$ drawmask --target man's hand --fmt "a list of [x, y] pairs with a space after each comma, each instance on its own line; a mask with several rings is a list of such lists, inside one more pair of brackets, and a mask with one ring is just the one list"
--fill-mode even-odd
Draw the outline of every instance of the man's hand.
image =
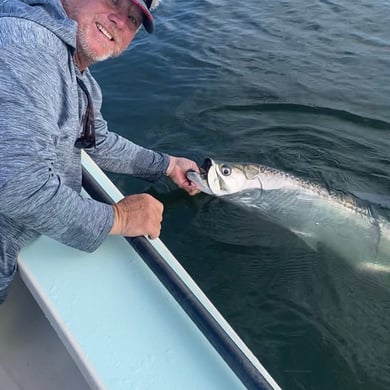
[[200, 192], [198, 188], [187, 178], [186, 174], [188, 170], [193, 170], [199, 173], [199, 168], [195, 162], [189, 159], [170, 156], [170, 161], [168, 169], [166, 175], [180, 188], [186, 191], [190, 195], [194, 195]]
[[145, 235], [152, 239], [159, 237], [161, 228], [163, 206], [161, 202], [160, 202], [149, 194], [136, 194], [127, 196], [117, 203], [113, 205], [114, 213], [114, 223], [110, 232], [110, 234], [116, 234], [131, 237]]

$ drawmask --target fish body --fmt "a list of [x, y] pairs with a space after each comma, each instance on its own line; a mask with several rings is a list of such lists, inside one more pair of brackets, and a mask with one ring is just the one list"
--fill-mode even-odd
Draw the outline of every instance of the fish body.
[[197, 185], [201, 191], [253, 209], [260, 213], [263, 217], [288, 229], [305, 241], [311, 248], [316, 249], [322, 245], [328, 247], [360, 268], [372, 271], [385, 272], [390, 272], [390, 227], [388, 222], [383, 218], [374, 215], [370, 207], [351, 195], [332, 193], [327, 189], [278, 170], [258, 164], [217, 162], [207, 158], [202, 167], [202, 173], [188, 172], [187, 177]]

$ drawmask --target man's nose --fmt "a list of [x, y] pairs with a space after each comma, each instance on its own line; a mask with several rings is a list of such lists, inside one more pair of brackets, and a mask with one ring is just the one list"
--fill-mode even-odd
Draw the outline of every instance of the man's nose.
[[118, 28], [122, 29], [126, 26], [128, 17], [127, 12], [121, 11], [122, 10], [118, 10], [114, 12], [112, 12], [109, 16], [109, 20], [115, 24]]

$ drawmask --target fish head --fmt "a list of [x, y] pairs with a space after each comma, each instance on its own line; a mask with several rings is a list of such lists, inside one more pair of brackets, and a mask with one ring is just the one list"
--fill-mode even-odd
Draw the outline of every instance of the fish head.
[[210, 169], [208, 171], [208, 185], [215, 195], [226, 195], [238, 193], [250, 189], [262, 189], [262, 184], [258, 177], [259, 170], [257, 165], [251, 164], [222, 162], [212, 161]]
[[192, 171], [187, 173], [187, 176], [190, 181], [194, 182], [201, 191], [209, 194], [218, 196], [238, 193], [250, 189], [262, 189], [262, 184], [259, 175], [259, 166], [254, 164], [237, 163], [221, 162], [206, 158], [200, 169], [201, 173], [194, 172]]

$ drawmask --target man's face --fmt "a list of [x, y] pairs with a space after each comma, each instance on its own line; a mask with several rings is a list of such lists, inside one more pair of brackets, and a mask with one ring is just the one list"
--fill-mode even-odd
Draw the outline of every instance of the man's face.
[[63, 0], [64, 7], [69, 17], [77, 21], [78, 25], [77, 44], [75, 59], [81, 70], [95, 62], [102, 61], [108, 58], [117, 56], [123, 52], [128, 46], [136, 33], [143, 20], [143, 14], [140, 8], [135, 5], [131, 0]]

